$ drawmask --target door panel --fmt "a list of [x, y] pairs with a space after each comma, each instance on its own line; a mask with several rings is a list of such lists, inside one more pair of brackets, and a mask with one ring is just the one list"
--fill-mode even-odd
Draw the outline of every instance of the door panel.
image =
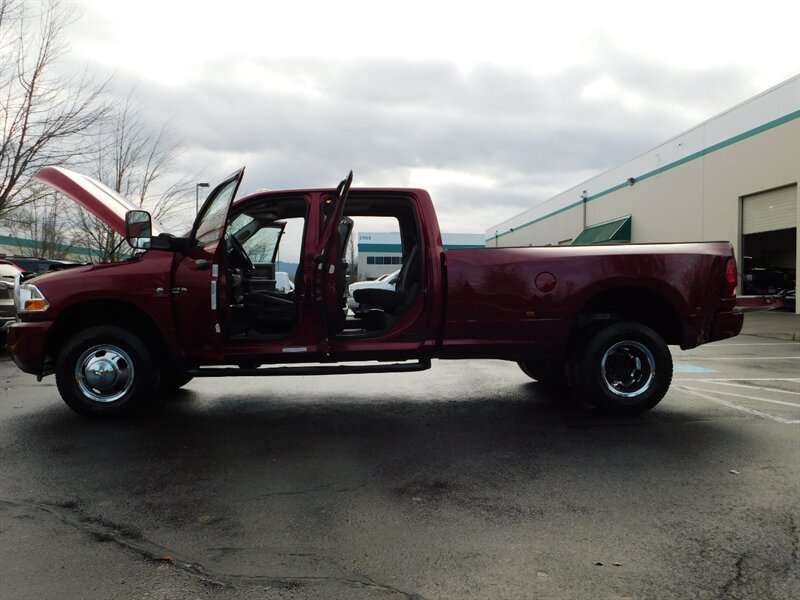
[[219, 252], [225, 246], [221, 241], [203, 247], [199, 246], [192, 248], [184, 255], [176, 255], [177, 264], [175, 270], [174, 283], [171, 291], [181, 345], [189, 355], [199, 359], [214, 361], [221, 359], [224, 339], [223, 326], [223, 309], [226, 305], [224, 283], [220, 284]]
[[228, 307], [226, 292], [225, 256], [226, 244], [224, 238], [228, 213], [244, 173], [243, 168], [230, 176], [212, 191], [198, 214], [190, 236], [188, 251], [175, 257], [172, 288], [168, 291], [172, 296], [178, 335], [182, 346], [189, 356], [199, 361], [219, 361], [224, 357], [224, 325]]

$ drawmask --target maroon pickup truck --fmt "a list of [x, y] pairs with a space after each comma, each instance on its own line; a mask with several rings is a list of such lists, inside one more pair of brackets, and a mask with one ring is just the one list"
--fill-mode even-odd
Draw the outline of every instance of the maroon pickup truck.
[[[672, 380], [672, 362], [668, 343], [686, 349], [739, 334], [743, 316], [735, 311], [736, 264], [730, 243], [637, 244], [571, 247], [444, 249], [430, 194], [420, 189], [350, 189], [352, 174], [335, 188], [260, 192], [233, 202], [244, 171], [235, 173], [210, 192], [188, 236], [169, 236], [153, 219], [98, 182], [61, 168], [47, 167], [36, 176], [75, 200], [124, 236], [137, 253], [119, 263], [87, 265], [22, 280], [14, 291], [19, 319], [7, 330], [10, 353], [19, 368], [40, 378], [53, 372], [63, 400], [77, 412], [90, 416], [119, 416], [149, 408], [194, 377], [296, 375], [417, 371], [429, 368], [432, 359], [480, 358], [510, 360], [541, 385], [568, 390], [604, 411], [632, 414], [648, 410], [662, 400]], [[355, 300], [372, 309], [358, 318], [347, 311], [345, 250], [356, 217], [389, 218], [398, 226], [402, 244], [402, 266], [395, 290], [364, 289], [355, 293]], [[292, 292], [274, 288], [274, 266], [286, 222], [300, 223], [299, 262]]]

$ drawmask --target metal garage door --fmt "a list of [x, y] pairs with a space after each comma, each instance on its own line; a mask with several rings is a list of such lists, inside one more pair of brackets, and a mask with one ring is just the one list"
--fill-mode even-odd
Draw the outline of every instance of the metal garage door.
[[791, 228], [797, 227], [798, 202], [797, 185], [793, 185], [767, 192], [757, 194], [743, 198], [743, 210], [742, 231], [744, 235]]

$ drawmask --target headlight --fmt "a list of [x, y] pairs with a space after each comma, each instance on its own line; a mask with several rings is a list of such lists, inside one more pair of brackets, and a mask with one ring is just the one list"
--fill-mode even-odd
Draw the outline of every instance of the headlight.
[[27, 283], [20, 283], [18, 279], [14, 289], [14, 301], [17, 312], [21, 314], [26, 313], [41, 312], [45, 311], [49, 308], [49, 304], [45, 297], [35, 285]]

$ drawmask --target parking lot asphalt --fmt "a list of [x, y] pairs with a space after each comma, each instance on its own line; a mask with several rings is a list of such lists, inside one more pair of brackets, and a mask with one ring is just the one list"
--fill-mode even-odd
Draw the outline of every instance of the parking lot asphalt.
[[39, 384], [0, 356], [0, 598], [556, 598], [709, 598], [800, 598], [800, 343], [751, 327], [742, 336], [686, 352], [674, 348], [675, 372], [672, 389], [658, 407], [639, 417], [608, 417], [540, 389], [513, 364], [496, 361], [435, 362], [430, 372], [396, 375], [208, 379], [192, 381], [158, 416], [134, 421], [90, 422], [72, 413], [60, 400], [51, 376]]

